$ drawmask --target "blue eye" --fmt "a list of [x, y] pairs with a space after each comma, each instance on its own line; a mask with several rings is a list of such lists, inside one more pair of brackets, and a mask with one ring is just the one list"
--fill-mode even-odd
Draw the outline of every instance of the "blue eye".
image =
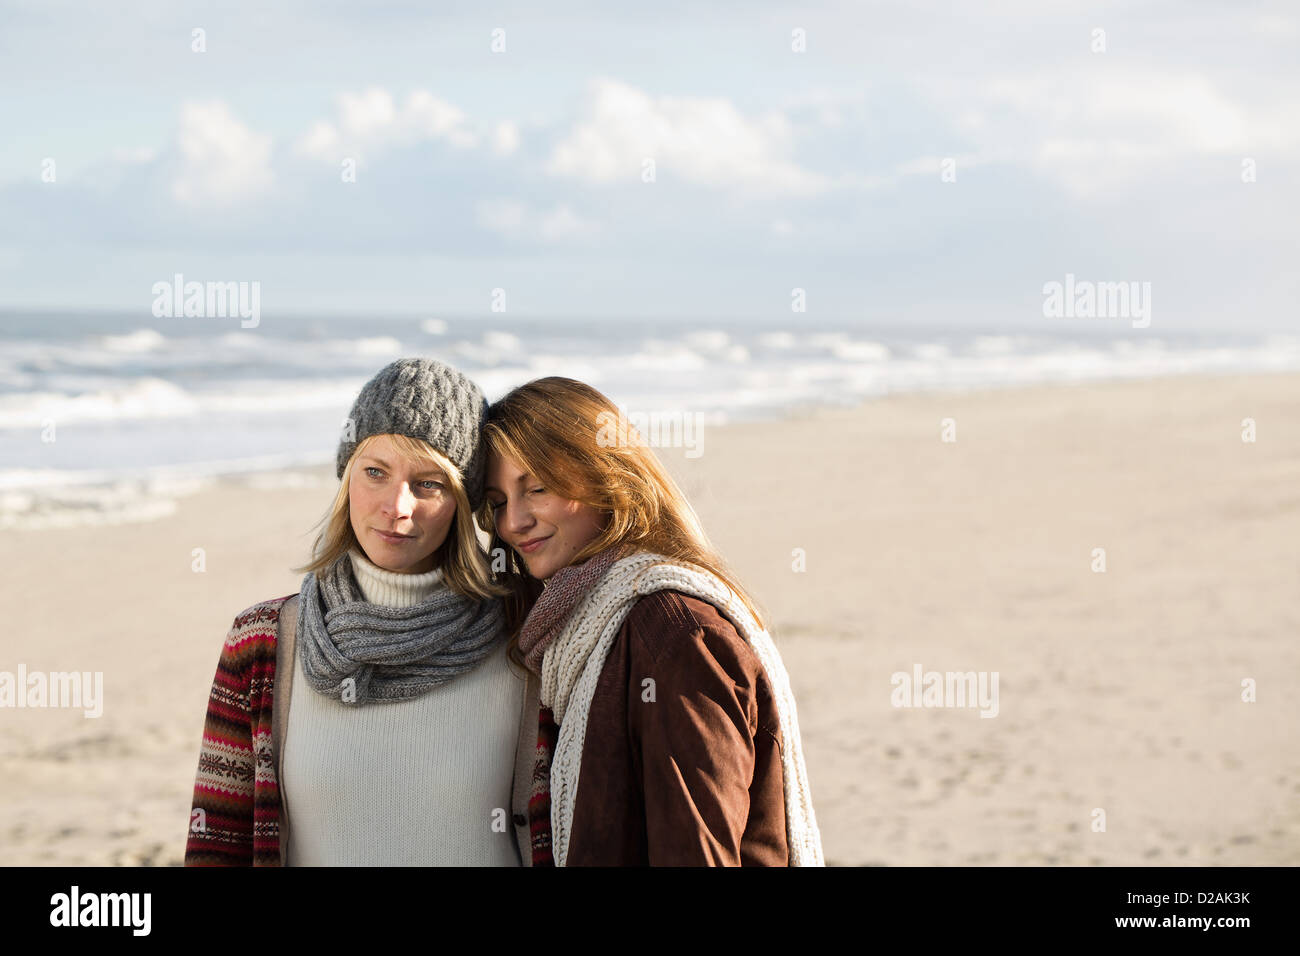
[[380, 472], [379, 468], [372, 466], [367, 466], [365, 470], [368, 475], [373, 478], [379, 477], [378, 476], [370, 473], [374, 472]]

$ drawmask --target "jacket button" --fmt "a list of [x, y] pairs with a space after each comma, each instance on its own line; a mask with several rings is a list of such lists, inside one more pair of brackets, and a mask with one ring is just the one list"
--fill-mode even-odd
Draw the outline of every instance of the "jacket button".
[[528, 821], [525, 815], [521, 813], [515, 813], [513, 816], [513, 821], [516, 826], [522, 827], [527, 825]]

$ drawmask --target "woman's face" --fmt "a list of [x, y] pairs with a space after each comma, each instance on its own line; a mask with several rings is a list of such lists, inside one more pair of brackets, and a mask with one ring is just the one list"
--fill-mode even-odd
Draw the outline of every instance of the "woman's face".
[[446, 539], [457, 510], [455, 497], [445, 472], [431, 464], [413, 464], [398, 455], [395, 447], [387, 436], [379, 436], [368, 445], [353, 464], [349, 484], [349, 509], [352, 528], [367, 558], [380, 568], [400, 573], [423, 573], [434, 569], [434, 554]]
[[576, 554], [599, 536], [604, 527], [605, 515], [589, 505], [551, 493], [513, 460], [492, 453], [489, 457], [485, 494], [492, 507], [497, 534], [517, 552], [534, 578], [545, 580], [570, 564]]

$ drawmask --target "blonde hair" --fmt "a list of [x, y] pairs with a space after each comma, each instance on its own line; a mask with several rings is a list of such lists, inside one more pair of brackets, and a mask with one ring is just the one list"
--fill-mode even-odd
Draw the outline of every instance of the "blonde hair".
[[[582, 382], [562, 377], [546, 377], [518, 387], [490, 407], [483, 435], [490, 453], [513, 460], [555, 494], [587, 504], [608, 517], [602, 533], [572, 558], [574, 565], [615, 544], [626, 544], [638, 551], [655, 552], [711, 572], [728, 584], [763, 628], [765, 615], [736, 579], [707, 538], [696, 513], [657, 457], [628, 425], [628, 441], [608, 441], [610, 423], [619, 420], [619, 409], [603, 394]], [[479, 525], [491, 534], [490, 552], [495, 556], [499, 547], [507, 557], [507, 573], [499, 579], [512, 587], [512, 643], [516, 642], [521, 606], [529, 603], [538, 590], [515, 552], [497, 535], [491, 503], [485, 501], [478, 511]]]
[[443, 455], [425, 441], [403, 435], [369, 436], [357, 445], [346, 465], [332, 506], [316, 527], [325, 526], [315, 541], [311, 563], [293, 570], [299, 573], [319, 573], [352, 548], [362, 550], [351, 525], [349, 501], [350, 480], [355, 463], [364, 451], [379, 437], [389, 438], [400, 456], [413, 465], [434, 465], [446, 473], [456, 505], [456, 512], [445, 540], [434, 553], [434, 567], [442, 570], [443, 578], [453, 590], [468, 598], [482, 600], [506, 595], [508, 590], [494, 581], [476, 533], [473, 515], [459, 469]]

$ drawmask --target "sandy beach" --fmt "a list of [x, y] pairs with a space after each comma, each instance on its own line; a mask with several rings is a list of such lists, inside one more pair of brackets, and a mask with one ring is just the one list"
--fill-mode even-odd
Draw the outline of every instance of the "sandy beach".
[[[738, 424], [706, 430], [699, 458], [662, 449], [717, 545], [767, 610], [793, 685], [827, 862], [839, 865], [1063, 865], [1300, 864], [1300, 505], [1300, 375], [1258, 375], [891, 397], [850, 409], [819, 409], [776, 423]], [[321, 469], [294, 488], [227, 482], [178, 500], [175, 514], [154, 521], [101, 527], [4, 532], [3, 576], [11, 617], [0, 670], [104, 672], [103, 716], [62, 709], [0, 709], [0, 862], [10, 864], [168, 865], [181, 861], [207, 695], [225, 632], [240, 609], [294, 591], [318, 521], [334, 493], [333, 470]], [[895, 707], [891, 675], [923, 671], [998, 673], [998, 713], [988, 720], [972, 707]], [[1243, 419], [1254, 420], [1257, 441], [1242, 441]], [[1254, 681], [1256, 701], [1243, 702], [1243, 681]]]

